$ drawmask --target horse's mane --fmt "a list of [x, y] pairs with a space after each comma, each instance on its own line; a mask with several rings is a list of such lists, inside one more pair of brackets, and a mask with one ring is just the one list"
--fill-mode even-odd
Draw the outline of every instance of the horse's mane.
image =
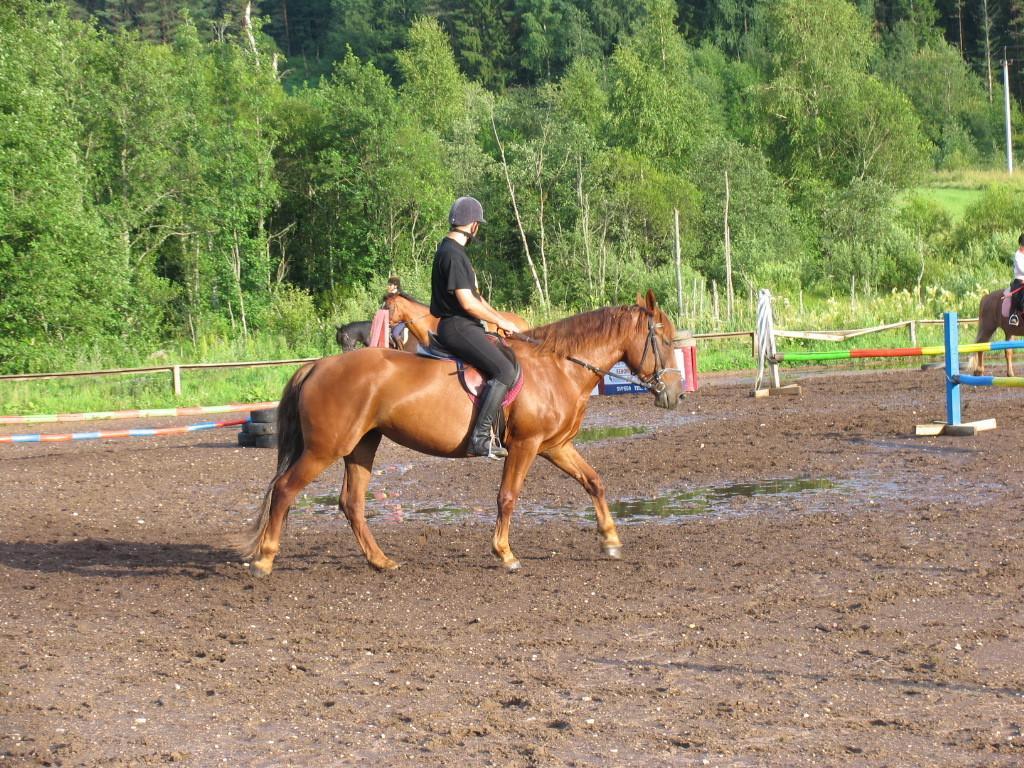
[[573, 316], [545, 325], [530, 329], [527, 334], [540, 342], [539, 351], [558, 356], [571, 356], [580, 353], [585, 345], [595, 337], [606, 337], [617, 336], [637, 330], [645, 320], [650, 311], [638, 305], [627, 305], [602, 308]]
[[416, 298], [402, 290], [400, 290], [395, 294], [384, 294], [384, 301], [388, 300], [388, 297], [392, 295], [396, 295], [407, 300], [419, 305], [424, 306], [428, 306]]

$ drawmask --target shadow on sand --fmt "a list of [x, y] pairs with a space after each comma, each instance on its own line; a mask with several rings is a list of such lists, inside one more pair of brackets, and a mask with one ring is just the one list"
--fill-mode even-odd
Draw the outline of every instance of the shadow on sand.
[[189, 574], [197, 578], [206, 578], [221, 570], [229, 562], [239, 562], [238, 554], [224, 546], [197, 544], [168, 544], [88, 538], [72, 542], [47, 543], [33, 542], [0, 542], [0, 564], [15, 569], [48, 573], [59, 572], [98, 577], [135, 577], [156, 575]]

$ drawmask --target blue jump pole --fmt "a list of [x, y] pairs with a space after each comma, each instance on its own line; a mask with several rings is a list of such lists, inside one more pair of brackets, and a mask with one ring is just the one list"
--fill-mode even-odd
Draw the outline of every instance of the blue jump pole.
[[958, 349], [959, 345], [958, 320], [956, 312], [944, 312], [944, 321], [945, 365], [946, 387], [947, 425], [961, 425], [961, 398], [959, 376], [959, 358]]

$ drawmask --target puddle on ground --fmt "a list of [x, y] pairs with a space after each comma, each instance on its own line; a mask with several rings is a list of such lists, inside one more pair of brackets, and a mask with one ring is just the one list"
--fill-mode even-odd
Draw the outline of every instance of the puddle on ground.
[[925, 444], [919, 437], [910, 437], [904, 440], [888, 440], [864, 438], [852, 438], [848, 441], [853, 445], [863, 445], [889, 452], [906, 451], [916, 451], [924, 453], [941, 454], [972, 454], [978, 452], [978, 448], [969, 446], [935, 445]]
[[638, 434], [643, 434], [648, 432], [648, 428], [641, 426], [622, 426], [614, 427], [610, 426], [608, 427], [589, 427], [581, 429], [573, 441], [575, 443], [586, 443], [609, 439], [627, 437]]
[[[338, 506], [339, 493], [320, 495], [313, 496], [301, 495], [296, 499], [291, 508], [292, 511], [310, 511], [319, 514], [329, 514], [340, 513]], [[367, 494], [367, 500], [373, 499], [371, 495]]]
[[767, 496], [792, 495], [809, 491], [829, 490], [836, 487], [836, 483], [827, 479], [781, 479], [701, 488], [690, 491], [679, 491], [652, 498], [613, 501], [608, 504], [615, 519], [670, 518], [719, 512], [734, 499]]
[[[837, 487], [837, 483], [827, 479], [778, 479], [749, 483], [742, 483], [670, 492], [651, 498], [609, 500], [609, 508], [617, 521], [638, 521], [652, 519], [667, 521], [690, 516], [726, 512], [734, 501], [765, 496], [784, 496], [829, 490]], [[407, 507], [398, 500], [400, 492], [389, 494], [379, 491], [367, 493], [366, 518], [395, 522], [411, 519], [432, 523], [493, 521], [495, 513], [493, 509], [478, 507], [468, 508], [442, 504], [422, 507]], [[516, 514], [524, 514], [535, 520], [559, 520], [594, 519], [591, 503], [587, 501], [571, 508], [544, 508], [520, 504]], [[299, 496], [292, 510], [318, 515], [340, 516], [336, 494], [311, 496]]]

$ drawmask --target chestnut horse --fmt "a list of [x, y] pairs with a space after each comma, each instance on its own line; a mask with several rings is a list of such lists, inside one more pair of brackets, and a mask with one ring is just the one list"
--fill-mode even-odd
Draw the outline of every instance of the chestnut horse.
[[[370, 348], [324, 358], [301, 367], [286, 385], [278, 409], [278, 469], [265, 494], [260, 513], [238, 548], [258, 576], [271, 573], [289, 508], [299, 492], [340, 457], [344, 457], [345, 471], [339, 503], [369, 564], [380, 571], [399, 566], [380, 549], [366, 523], [364, 505], [375, 454], [383, 435], [399, 444], [432, 456], [464, 458], [474, 409], [454, 374], [454, 363], [385, 349]], [[538, 454], [579, 482], [593, 501], [604, 553], [618, 559], [622, 545], [608, 507], [603, 480], [571, 443], [580, 427], [591, 391], [605, 371], [621, 359], [655, 397], [655, 405], [672, 410], [682, 395], [681, 352], [673, 349], [674, 326], [650, 293], [636, 305], [602, 308], [531, 330], [531, 336], [511, 340], [524, 374], [523, 390], [507, 410], [507, 451], [497, 502], [498, 511], [491, 549], [509, 571], [521, 565], [509, 546], [510, 520], [526, 475]]]
[[[423, 347], [429, 346], [428, 333], [435, 333], [440, 319], [430, 314], [428, 306], [422, 304], [406, 294], [400, 292], [395, 294], [389, 294], [385, 296], [383, 306], [389, 313], [389, 322], [392, 327], [397, 323], [404, 322], [411, 333]], [[521, 330], [529, 327], [526, 321], [517, 314], [510, 312], [499, 312], [503, 317], [514, 322]], [[493, 324], [487, 323], [487, 331], [495, 332]]]
[[[1008, 341], [1013, 336], [1024, 336], [1024, 325], [1014, 326], [1009, 325], [1009, 318], [1002, 316], [1001, 306], [1003, 301], [1004, 288], [991, 292], [982, 297], [979, 307], [978, 316], [978, 327], [975, 343], [988, 343], [996, 331], [1001, 329]], [[984, 352], [976, 352], [974, 371], [975, 375], [984, 375]], [[1007, 376], [1014, 377], [1013, 360], [1013, 353], [1012, 349], [1006, 349], [1005, 354], [1007, 369]]]

